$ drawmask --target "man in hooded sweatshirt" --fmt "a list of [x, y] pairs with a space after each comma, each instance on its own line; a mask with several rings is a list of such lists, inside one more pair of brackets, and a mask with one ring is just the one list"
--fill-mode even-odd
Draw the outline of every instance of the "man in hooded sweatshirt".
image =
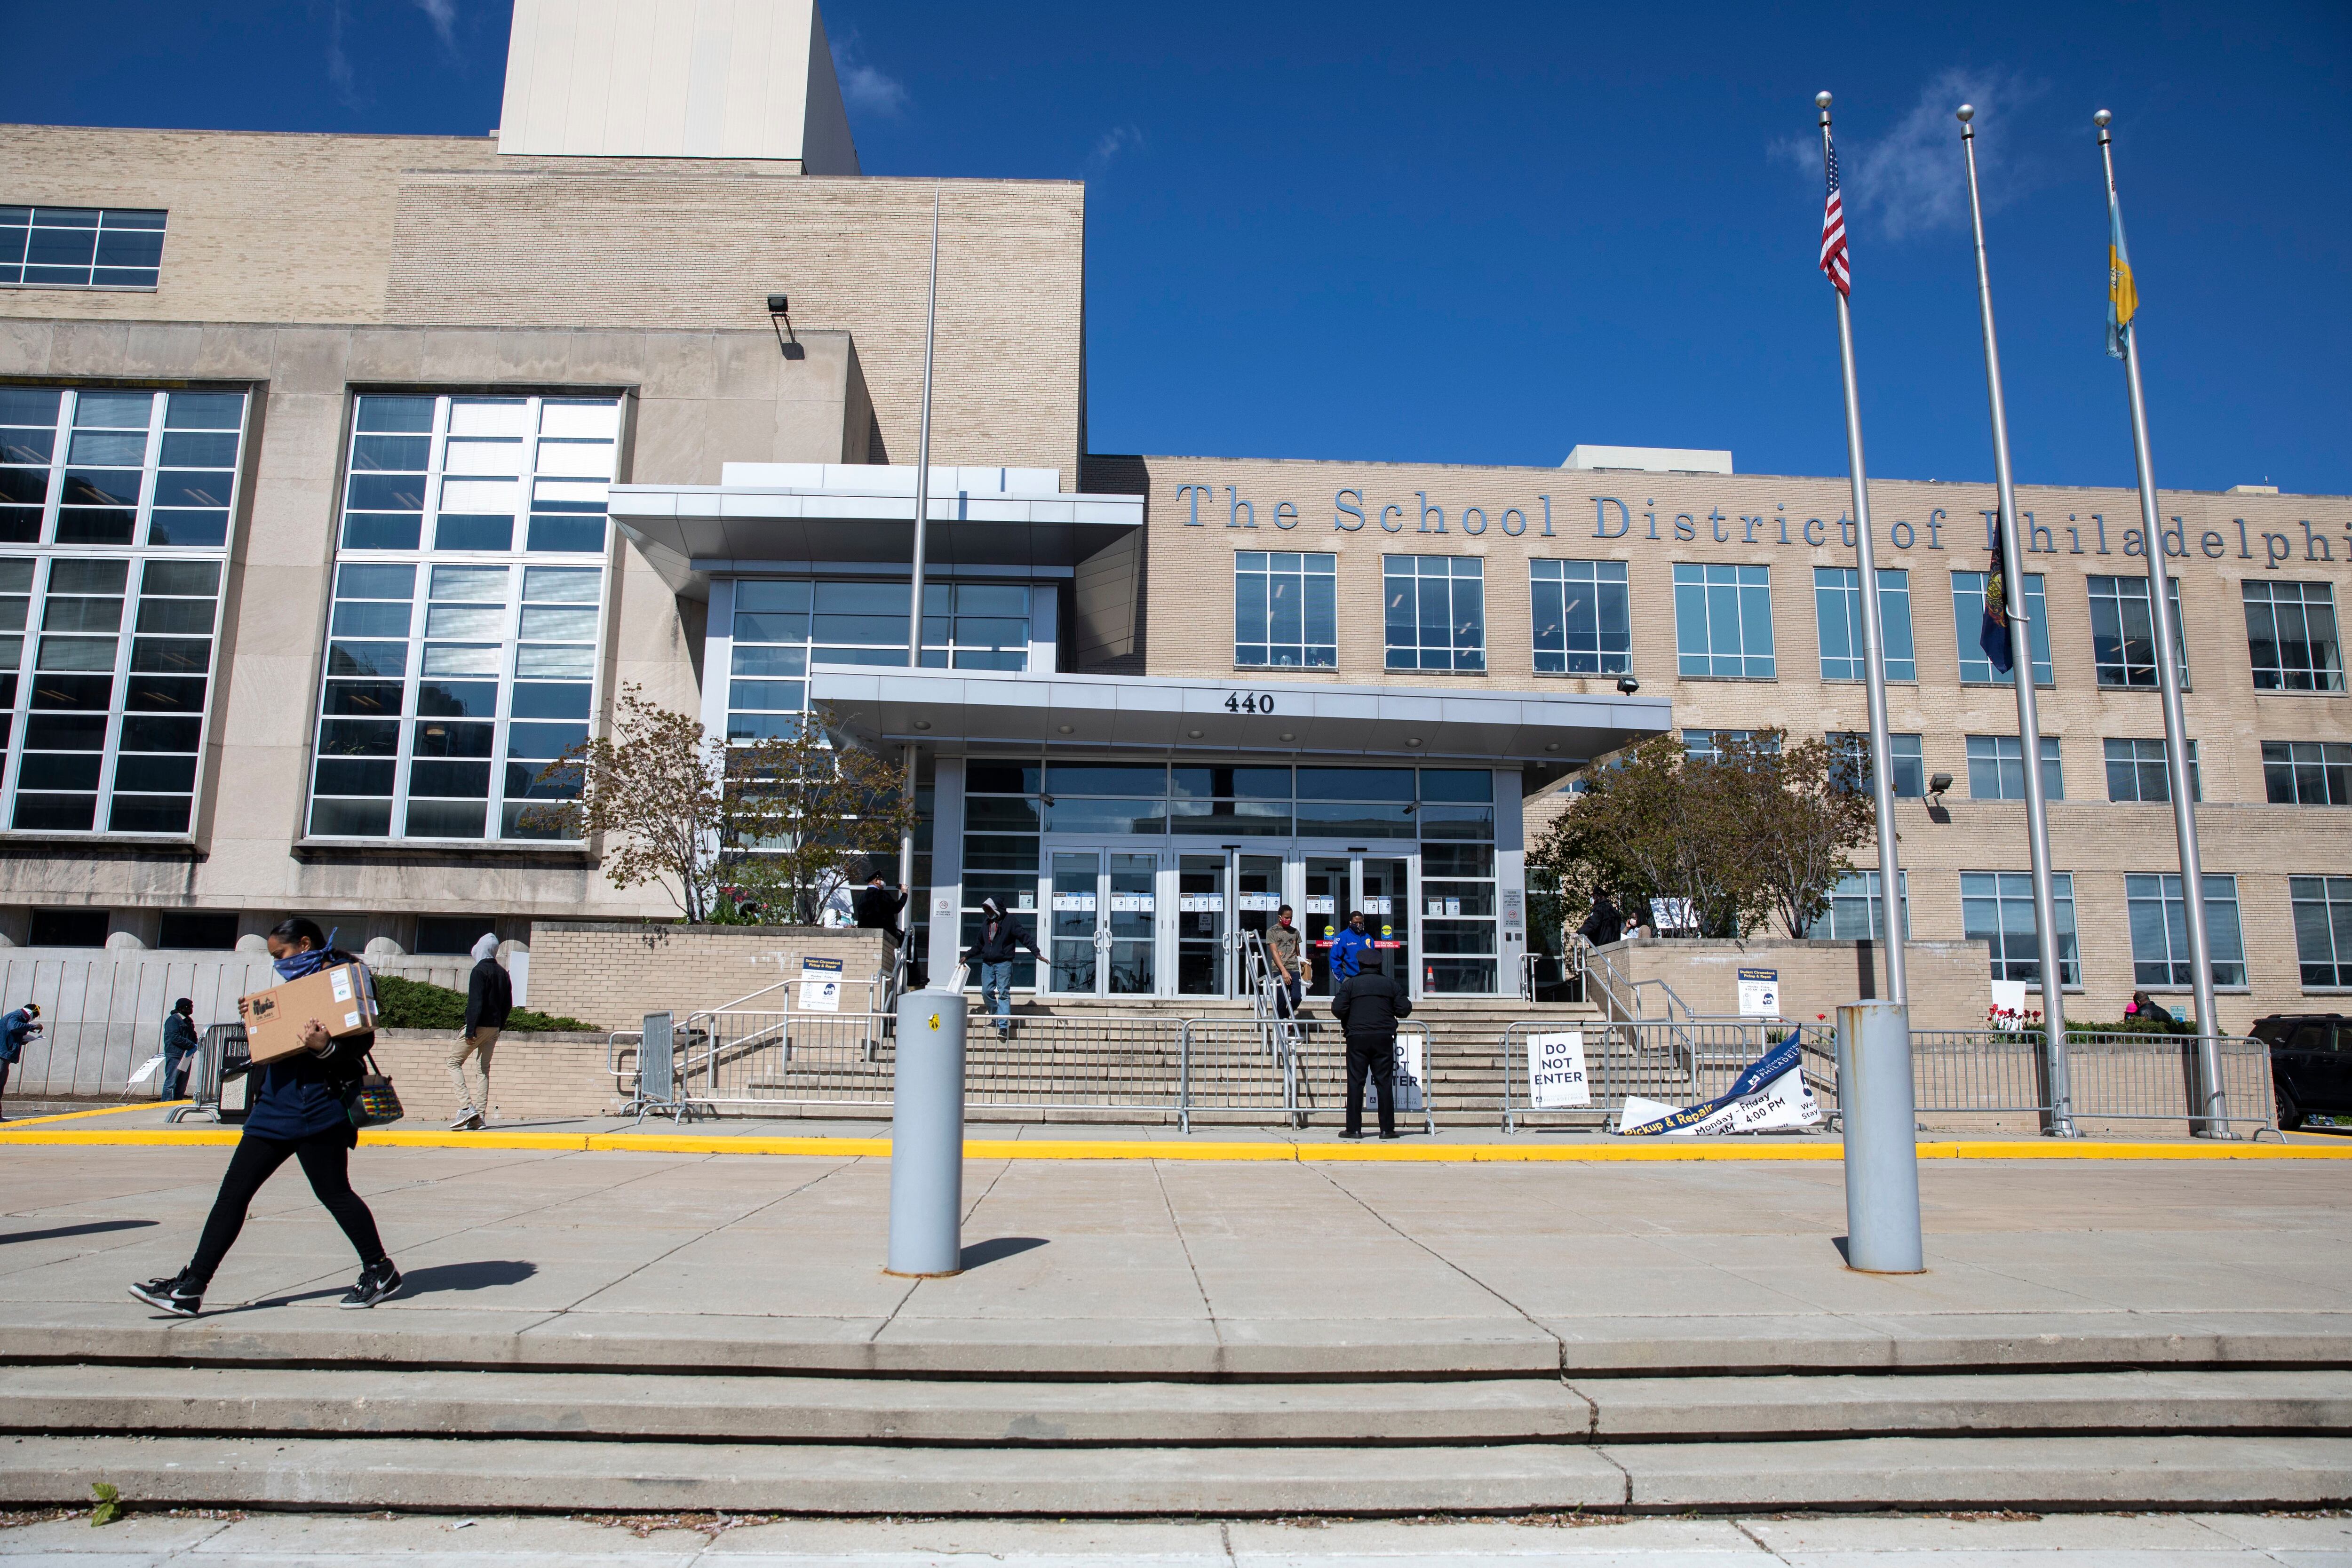
[[1013, 965], [1018, 952], [1024, 951], [1042, 962], [1042, 956], [1025, 931], [1007, 915], [999, 902], [992, 897], [982, 900], [982, 922], [977, 942], [964, 954], [962, 963], [978, 965], [983, 1006], [994, 1016], [1000, 1038], [1008, 1032]]
[[[446, 1058], [459, 1109], [451, 1124], [452, 1131], [481, 1129], [490, 1107], [489, 1076], [493, 1049], [513, 1006], [511, 980], [497, 958], [498, 940], [487, 932], [470, 950], [476, 962], [469, 977], [463, 1036]], [[478, 1058], [481, 1087], [478, 1101], [470, 1093], [463, 1067], [469, 1054]]]

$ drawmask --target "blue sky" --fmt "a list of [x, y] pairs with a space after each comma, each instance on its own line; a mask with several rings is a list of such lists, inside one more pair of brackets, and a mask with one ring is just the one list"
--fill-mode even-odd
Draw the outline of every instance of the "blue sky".
[[[1678, 6], [1306, 5], [1141, 6], [836, 0], [825, 7], [866, 172], [1087, 180], [1090, 441], [1095, 450], [1556, 465], [1574, 442], [1731, 447], [1743, 472], [1843, 472], [1832, 294], [1813, 266], [1822, 192], [1810, 98], [1835, 90], [1853, 238], [1856, 324], [1871, 471], [1884, 478], [1989, 478], [1985, 393], [1954, 104], [1976, 101], [2017, 472], [2024, 482], [2129, 484], [2132, 471], [2120, 366], [2104, 355], [2105, 210], [2090, 111], [2111, 107], [2135, 262], [2159, 483], [2194, 489], [2266, 481], [2305, 492], [2352, 492], [2352, 6], [2314, 3], [1757, 6], [1705, 0]], [[508, 7], [495, 0], [118, 0], [88, 6], [10, 6], [11, 52], [43, 68], [12, 73], [7, 118], [87, 123], [480, 133], [497, 121]]]

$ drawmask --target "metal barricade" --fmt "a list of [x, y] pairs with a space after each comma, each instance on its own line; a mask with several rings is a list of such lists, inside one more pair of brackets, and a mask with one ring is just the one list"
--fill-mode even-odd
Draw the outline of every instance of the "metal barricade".
[[1255, 1016], [1186, 1019], [1181, 1047], [1179, 1125], [1189, 1132], [1194, 1110], [1224, 1113], [1220, 1119], [1238, 1121], [1299, 1121], [1301, 1111], [1298, 1048], [1301, 1028], [1294, 1019]]
[[242, 1121], [241, 1107], [224, 1115], [221, 1090], [226, 1070], [243, 1066], [249, 1061], [247, 1036], [242, 1022], [210, 1025], [205, 1031], [190, 1073], [189, 1103], [175, 1107], [167, 1113], [167, 1121], [174, 1123], [195, 1114], [211, 1114], [216, 1121]]
[[[1184, 1109], [1186, 1020], [1176, 1016], [1094, 1014], [1016, 1016], [1005, 1020], [967, 1013], [967, 1106], [981, 1109], [1097, 1111], [1156, 1110], [1181, 1121]], [[697, 1037], [688, 1057], [680, 1096], [698, 1106], [835, 1110], [861, 1117], [889, 1113], [895, 1069], [895, 1016], [867, 1013], [786, 1010], [719, 1010], [693, 1016]]]
[[[2216, 1106], [2200, 1105], [2196, 1037], [2181, 1035], [2069, 1033], [2066, 1047], [2070, 1085], [2069, 1116], [2079, 1132], [2084, 1122], [2210, 1122], [2252, 1136], [2276, 1130], [2275, 1100], [2267, 1046], [2259, 1040], [2223, 1037], [2215, 1042], [2221, 1075]], [[2039, 1031], [1914, 1030], [1912, 1039], [1916, 1102], [1920, 1113], [2044, 1117], [2052, 1112], [2042, 1063], [2043, 1042]]]
[[[1509, 1024], [1502, 1038], [1502, 1126], [1506, 1131], [1517, 1131], [1520, 1122], [1541, 1117], [1541, 1125], [1601, 1126], [1632, 1095], [1677, 1105], [1694, 1104], [1726, 1091], [1740, 1071], [1764, 1056], [1798, 1026], [1767, 1019], [1730, 1020], [1685, 1019], [1640, 1022], [1528, 1021]], [[1538, 1108], [1532, 1102], [1529, 1069], [1529, 1037], [1580, 1034], [1590, 1103], [1576, 1107]]]
[[[1347, 1047], [1343, 1033], [1331, 1022], [1318, 1022], [1299, 1032], [1287, 1080], [1292, 1086], [1291, 1120], [1297, 1128], [1308, 1126], [1315, 1110], [1326, 1106], [1343, 1114], [1347, 1098]], [[1426, 1131], [1434, 1133], [1437, 1094], [1434, 1082], [1436, 1070], [1432, 1037], [1425, 1023], [1417, 1019], [1400, 1020], [1398, 1030], [1398, 1059], [1401, 1067], [1407, 1058], [1408, 1039], [1418, 1038], [1423, 1068], [1420, 1113]], [[1368, 1083], [1366, 1092], [1368, 1114], [1377, 1096]], [[1414, 1114], [1409, 1106], [1402, 1114]]]

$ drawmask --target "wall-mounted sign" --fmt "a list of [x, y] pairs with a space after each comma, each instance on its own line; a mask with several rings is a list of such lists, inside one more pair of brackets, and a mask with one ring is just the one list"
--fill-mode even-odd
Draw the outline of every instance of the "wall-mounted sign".
[[1738, 1013], [1748, 1016], [1779, 1017], [1780, 1002], [1777, 969], [1740, 967], [1737, 977]]
[[805, 956], [802, 959], [798, 1005], [803, 1011], [837, 1012], [840, 1006], [844, 965], [843, 960]]

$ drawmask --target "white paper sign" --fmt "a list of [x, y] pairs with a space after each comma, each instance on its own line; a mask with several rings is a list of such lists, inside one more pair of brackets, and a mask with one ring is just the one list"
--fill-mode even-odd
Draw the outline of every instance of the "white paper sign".
[[146, 1060], [126, 1081], [132, 1087], [142, 1085], [161, 1068], [165, 1059], [163, 1054], [159, 1054]]
[[1362, 907], [1366, 914], [1388, 914], [1391, 912], [1391, 899], [1382, 896], [1366, 896]]
[[1742, 967], [1738, 970], [1738, 1011], [1742, 1016], [1773, 1017], [1780, 1016], [1780, 996], [1777, 969]]
[[1110, 909], [1112, 912], [1154, 912], [1154, 895], [1113, 893], [1110, 900]]
[[1581, 1030], [1530, 1034], [1528, 1041], [1530, 1102], [1536, 1110], [1589, 1106], [1591, 1102]]
[[1076, 894], [1056, 892], [1053, 896], [1052, 909], [1058, 912], [1094, 912], [1096, 906], [1096, 896], [1090, 893]]
[[1179, 912], [1222, 912], [1223, 906], [1223, 896], [1216, 894], [1180, 894]]
[[1274, 912], [1281, 907], [1282, 900], [1278, 894], [1267, 893], [1244, 892], [1239, 897], [1239, 907], [1242, 910]]
[[840, 1007], [844, 969], [844, 961], [804, 956], [802, 961], [798, 1007], [804, 1011], [838, 1012]]
[[1328, 896], [1318, 896], [1309, 894], [1306, 899], [1307, 913], [1336, 913], [1335, 898]]
[[[1399, 1034], [1397, 1038], [1393, 1085], [1396, 1096], [1395, 1110], [1416, 1111], [1423, 1109], [1423, 1053], [1424, 1037], [1418, 1031]], [[1376, 1094], [1367, 1096], [1376, 1100]]]
[[2013, 1032], [2022, 1027], [2024, 1013], [2027, 1007], [2027, 982], [1995, 980], [1990, 983], [1993, 1007], [1998, 1015], [1993, 1020], [1995, 1028], [2006, 1032]]

